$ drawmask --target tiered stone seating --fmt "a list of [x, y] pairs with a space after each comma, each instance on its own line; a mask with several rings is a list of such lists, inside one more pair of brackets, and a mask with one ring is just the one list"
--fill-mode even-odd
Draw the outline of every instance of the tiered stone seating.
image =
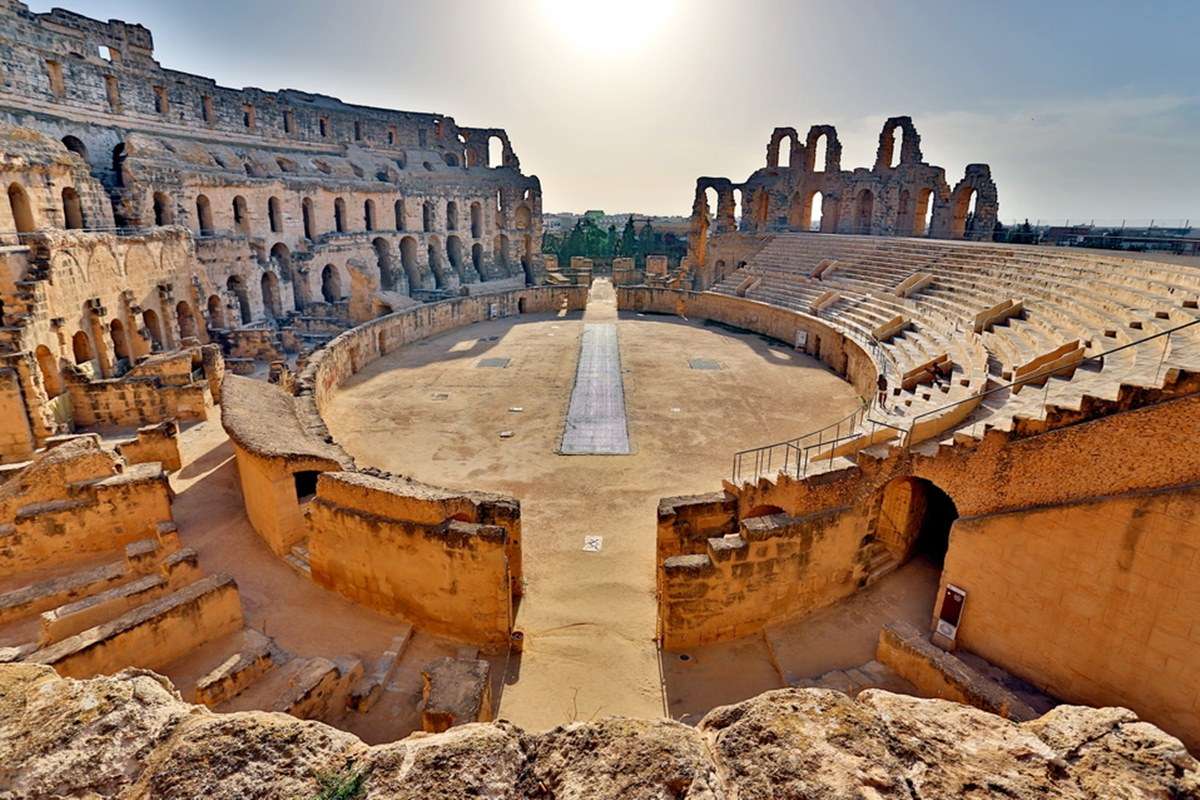
[[[1199, 332], [1191, 328], [1155, 346], [1131, 347], [1076, 369], [1078, 358], [1097, 355], [1196, 319], [1200, 294], [1200, 271], [1185, 266], [1062, 249], [918, 239], [810, 234], [778, 234], [736, 275], [739, 282], [749, 273], [760, 280], [745, 296], [819, 316], [861, 342], [880, 341], [872, 335], [880, 331], [881, 361], [894, 388], [899, 377], [903, 385], [888, 413], [873, 412], [872, 418], [905, 428], [916, 415], [1032, 375], [1039, 391], [999, 391], [961, 421], [968, 429], [1010, 428], [1014, 417], [1044, 418], [1046, 407], [1078, 408], [1086, 395], [1114, 400], [1124, 384], [1155, 386], [1172, 364], [1193, 365]], [[926, 365], [941, 358], [953, 365], [949, 386], [938, 392], [912, 379]], [[976, 330], [979, 315], [1005, 302], [1010, 306]], [[730, 294], [730, 277], [710, 290]], [[1063, 368], [1047, 381], [1046, 369]], [[827, 301], [818, 308], [813, 301], [823, 296]], [[924, 435], [938, 435], [934, 425]]]

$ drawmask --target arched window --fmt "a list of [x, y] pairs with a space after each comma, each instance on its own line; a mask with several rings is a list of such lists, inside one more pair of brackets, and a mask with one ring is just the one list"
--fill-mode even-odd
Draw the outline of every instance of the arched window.
[[322, 271], [322, 296], [325, 301], [329, 303], [333, 303], [339, 300], [342, 296], [340, 283], [340, 276], [333, 264], [326, 264]]
[[283, 231], [283, 225], [280, 201], [278, 197], [271, 196], [268, 200], [268, 207], [269, 227], [272, 232], [279, 233]]
[[503, 165], [503, 142], [499, 137], [495, 136], [488, 137], [488, 167], [499, 167]]
[[36, 357], [46, 393], [49, 398], [53, 398], [59, 395], [63, 391], [61, 373], [56, 359], [46, 345], [39, 345], [34, 353]]
[[410, 290], [422, 288], [423, 284], [417, 259], [416, 242], [412, 236], [406, 236], [401, 241], [400, 245], [402, 266], [409, 281]]
[[392, 266], [391, 257], [387, 242], [382, 238], [375, 238], [372, 243], [375, 251], [379, 273], [381, 287], [386, 290], [394, 289], [395, 281]]
[[85, 331], [81, 330], [75, 333], [72, 340], [74, 360], [77, 365], [85, 364], [91, 361], [94, 357], [93, 350], [90, 339]]
[[181, 339], [198, 337], [198, 333], [194, 314], [190, 305], [185, 301], [180, 301], [176, 307], [176, 315]]
[[826, 168], [828, 138], [828, 134], [822, 133], [813, 142], [812, 152], [810, 156], [813, 172], [824, 172]]
[[477, 243], [472, 246], [472, 264], [478, 274], [479, 272], [482, 277], [483, 263], [483, 246]]
[[900, 165], [903, 144], [904, 133], [903, 128], [898, 125], [893, 128], [889, 136], [891, 144], [888, 162], [889, 168], [894, 168]]
[[398, 231], [405, 231], [405, 208], [403, 199], [397, 199], [394, 204], [395, 230]]
[[508, 274], [508, 249], [509, 241], [506, 235], [501, 234], [494, 239], [494, 259], [497, 264], [503, 268], [506, 275]]
[[8, 187], [7, 194], [11, 213], [17, 232], [22, 233], [34, 232], [35, 227], [30, 202], [24, 189], [18, 183], [13, 183]]
[[791, 162], [791, 152], [793, 140], [790, 136], [784, 136], [778, 142], [777, 166], [780, 168], [790, 168]]
[[251, 308], [247, 288], [240, 276], [234, 275], [227, 280], [227, 288], [237, 299], [239, 308], [240, 324], [247, 324], [251, 322], [252, 318]]
[[365, 230], [370, 231], [375, 231], [375, 202], [369, 199], [364, 202], [364, 220]]
[[62, 199], [65, 227], [69, 229], [84, 229], [84, 218], [80, 198], [75, 188], [71, 187], [65, 187], [62, 191]]
[[304, 198], [302, 202], [302, 212], [305, 237], [311, 241], [316, 239], [313, 205], [311, 198]]
[[112, 168], [114, 184], [119, 187], [124, 186], [124, 177], [123, 168], [126, 155], [124, 143], [119, 143], [114, 148], [112, 152]]
[[925, 236], [929, 233], [932, 220], [933, 208], [933, 189], [926, 188], [919, 191], [914, 216], [914, 226], [912, 232], [914, 236]]
[[145, 330], [144, 333], [148, 334], [151, 344], [151, 349], [156, 350], [161, 349], [163, 343], [162, 336], [162, 332], [157, 312], [153, 309], [145, 309], [142, 314], [143, 325]]
[[963, 186], [955, 195], [953, 201], [953, 212], [951, 228], [951, 238], [962, 238], [973, 230], [975, 221], [977, 192], [973, 187]]
[[528, 230], [531, 225], [531, 212], [527, 205], [523, 204], [517, 207], [515, 217], [515, 225], [517, 230]]
[[77, 154], [85, 161], [87, 161], [87, 151], [86, 147], [80, 139], [72, 135], [67, 135], [61, 140], [66, 149]]
[[346, 218], [345, 203], [342, 198], [337, 198], [334, 205], [335, 227], [336, 232], [341, 233], [346, 232]]
[[244, 197], [237, 195], [233, 200], [233, 210], [235, 229], [240, 233], [247, 235], [250, 233], [250, 224], [247, 203]]
[[202, 235], [211, 235], [213, 232], [213, 221], [210, 202], [206, 195], [201, 194], [196, 197], [198, 232]]
[[121, 320], [114, 318], [110, 323], [110, 337], [112, 342], [114, 353], [117, 359], [124, 359], [128, 360], [130, 357], [130, 351], [128, 339]]
[[424, 201], [422, 208], [422, 224], [424, 232], [432, 232], [434, 223], [434, 208], [432, 202]]
[[448, 201], [446, 208], [446, 226], [447, 230], [457, 230], [458, 220], [458, 207], [456, 201]]
[[174, 205], [168, 196], [160, 192], [156, 192], [153, 196], [153, 206], [155, 222], [155, 226], [161, 226], [174, 224]]
[[260, 280], [262, 301], [265, 313], [274, 318], [279, 318], [283, 316], [279, 290], [279, 284], [277, 276], [272, 272], [264, 272]]
[[483, 223], [482, 209], [479, 202], [473, 202], [470, 207], [471, 223], [471, 235], [474, 239], [482, 237]]

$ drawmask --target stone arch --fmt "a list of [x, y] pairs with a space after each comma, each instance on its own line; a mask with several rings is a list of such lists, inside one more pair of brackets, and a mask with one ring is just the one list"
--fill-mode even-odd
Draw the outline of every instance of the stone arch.
[[462, 244], [461, 239], [455, 235], [447, 236], [446, 247], [447, 257], [451, 266], [461, 279], [465, 276]]
[[155, 192], [153, 195], [153, 209], [155, 224], [157, 226], [162, 226], [174, 224], [174, 206], [173, 202], [169, 196], [162, 192]]
[[130, 344], [122, 321], [118, 318], [114, 318], [109, 325], [110, 338], [112, 343], [114, 354], [117, 359], [124, 359], [129, 360], [131, 357]]
[[519, 204], [515, 211], [515, 226], [517, 230], [522, 231], [530, 229], [531, 225], [531, 211], [528, 206], [524, 204]]
[[278, 277], [272, 271], [264, 271], [260, 279], [260, 286], [264, 312], [273, 318], [278, 319], [283, 316]]
[[85, 225], [81, 201], [77, 190], [70, 185], [62, 189], [62, 203], [65, 228], [70, 229], [83, 229]]
[[805, 151], [805, 171], [810, 173], [817, 172], [827, 172], [831, 173], [840, 171], [841, 144], [838, 138], [836, 128], [831, 125], [815, 125], [810, 128], [806, 138]]
[[29, 233], [35, 231], [35, 224], [31, 206], [28, 195], [22, 186], [14, 182], [7, 188], [7, 194], [11, 214], [17, 233]]
[[398, 231], [405, 231], [405, 208], [404, 201], [402, 198], [396, 200], [394, 204], [395, 230]]
[[932, 220], [936, 197], [935, 189], [928, 187], [922, 187], [917, 190], [913, 213], [911, 234], [919, 237], [928, 236], [932, 228]]
[[240, 323], [243, 325], [251, 323], [253, 317], [247, 288], [241, 276], [233, 275], [228, 278], [226, 286], [229, 291], [234, 295], [238, 303]]
[[446, 207], [446, 229], [450, 232], [458, 229], [458, 203], [452, 200], [447, 202]]
[[471, 203], [470, 209], [471, 229], [471, 236], [477, 239], [482, 237], [483, 233], [483, 220], [482, 205], [477, 201]]
[[316, 239], [315, 218], [313, 206], [313, 202], [311, 198], [304, 198], [302, 202], [302, 217], [305, 237], [311, 241]]
[[487, 139], [487, 167], [498, 167], [503, 165], [504, 147], [503, 141], [499, 136], [493, 135], [489, 135]]
[[[767, 159], [767, 167], [789, 169], [797, 165], [796, 157], [800, 149], [797, 131], [792, 127], [776, 128], [773, 132], [768, 146]], [[785, 147], [783, 142], [788, 142]]]
[[340, 274], [333, 264], [326, 264], [322, 270], [321, 276], [322, 286], [322, 296], [326, 303], [333, 303], [341, 299], [342, 295]]
[[194, 313], [190, 304], [184, 300], [180, 300], [176, 306], [176, 317], [181, 340], [185, 338], [198, 338], [198, 329]]
[[409, 282], [410, 290], [423, 288], [424, 284], [417, 259], [417, 247], [416, 240], [411, 236], [404, 236], [400, 243], [401, 263]]
[[509, 239], [505, 234], [499, 234], [494, 241], [494, 258], [495, 262], [501, 269], [506, 277], [510, 275], [508, 249], [509, 251]]
[[85, 364], [90, 362], [94, 359], [95, 355], [90, 338], [85, 330], [81, 329], [74, 334], [72, 338], [72, 345], [74, 361], [77, 365]]
[[874, 212], [875, 198], [873, 191], [868, 188], [863, 188], [855, 196], [853, 232], [861, 234], [870, 234], [872, 230], [872, 221]]
[[902, 563], [917, 555], [926, 556], [935, 566], [941, 566], [948, 548], [952, 527], [959, 515], [953, 498], [931, 480], [913, 476], [902, 476], [889, 481], [878, 493], [879, 512], [873, 536], [875, 541], [884, 547], [898, 563]]
[[142, 313], [143, 328], [148, 335], [152, 350], [160, 350], [163, 345], [163, 335], [158, 313], [153, 308], [147, 308]]
[[65, 148], [69, 151], [78, 154], [86, 163], [88, 160], [88, 152], [86, 147], [82, 141], [77, 137], [73, 135], [65, 135], [61, 141]]
[[111, 167], [114, 185], [120, 187], [124, 187], [124, 165], [126, 157], [126, 150], [124, 142], [120, 142], [114, 147], [112, 152]]
[[335, 231], [339, 233], [345, 233], [347, 229], [346, 207], [344, 199], [339, 197], [335, 199], [334, 206], [334, 213]]
[[437, 237], [430, 237], [427, 247], [427, 263], [434, 277], [435, 285], [437, 289], [449, 288], [450, 283], [447, 278], [438, 245]]
[[901, 165], [918, 164], [924, 159], [920, 149], [920, 138], [912, 122], [911, 117], [904, 116], [888, 118], [881, 130], [874, 171], [889, 170]]
[[427, 200], [422, 203], [422, 230], [427, 233], [432, 231], [434, 227], [434, 207], [432, 202]]
[[213, 219], [210, 200], [205, 194], [199, 194], [196, 199], [197, 226], [197, 230], [200, 235], [213, 235]]
[[271, 232], [277, 233], [281, 233], [283, 229], [283, 222], [280, 199], [275, 196], [268, 197], [268, 221]]
[[364, 226], [366, 231], [374, 231], [376, 228], [375, 202], [371, 199], [364, 200]]
[[54, 398], [63, 392], [63, 386], [61, 372], [57, 359], [46, 345], [42, 344], [35, 349], [35, 357], [37, 361], [46, 393], [49, 398]]
[[[380, 236], [373, 240], [372, 245], [375, 252], [381, 288], [391, 291], [395, 286], [395, 277], [392, 264], [390, 249], [387, 241]], [[322, 286], [324, 291], [324, 275], [323, 273]]]
[[954, 239], [990, 240], [992, 236], [998, 216], [997, 191], [990, 175], [990, 168], [985, 164], [970, 164], [967, 168], [963, 179], [959, 181], [950, 195], [950, 215], [948, 237]]
[[232, 205], [235, 231], [244, 235], [248, 235], [251, 233], [250, 218], [246, 199], [242, 195], [238, 195], [233, 198]]
[[207, 303], [207, 312], [210, 327], [221, 329], [226, 327], [225, 322], [224, 303], [219, 295], [214, 294], [209, 296]]
[[476, 272], [482, 276], [483, 272], [483, 247], [481, 243], [476, 243], [472, 246], [471, 253], [472, 264]]

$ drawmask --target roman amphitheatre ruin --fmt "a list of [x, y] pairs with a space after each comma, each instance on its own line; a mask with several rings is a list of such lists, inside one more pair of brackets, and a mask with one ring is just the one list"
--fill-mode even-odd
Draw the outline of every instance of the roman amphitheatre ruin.
[[365, 107], [298, 90], [233, 89], [160, 66], [145, 26], [0, 2], [0, 631], [0, 797], [406, 797], [665, 798], [1200, 797], [1200, 636], [1200, 264], [1164, 258], [994, 242], [1000, 195], [987, 164], [970, 164], [959, 178], [930, 163], [910, 117], [887, 118], [871, 167], [845, 167], [834, 126], [775, 129], [762, 166], [742, 182], [705, 176], [679, 194], [693, 203], [686, 257], [559, 262], [542, 248], [542, 190], [501, 128], [462, 127], [451, 116]]

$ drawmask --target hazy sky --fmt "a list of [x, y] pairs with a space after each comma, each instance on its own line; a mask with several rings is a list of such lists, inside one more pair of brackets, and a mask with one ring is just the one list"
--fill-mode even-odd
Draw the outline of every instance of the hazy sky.
[[[526, 171], [542, 178], [546, 211], [596, 209], [689, 214], [695, 177], [712, 174], [741, 181], [762, 163], [772, 127], [833, 123], [844, 145], [842, 167], [871, 166], [883, 119], [904, 113], [914, 118], [927, 162], [944, 166], [952, 186], [970, 161], [990, 162], [1000, 193], [1001, 218], [1200, 218], [1200, 2], [855, 2], [747, 0], [342, 0], [61, 0], [67, 7], [90, 16], [140, 22], [153, 30], [158, 60], [166, 67], [200, 73], [231, 87], [295, 88], [331, 94], [349, 102], [449, 114], [461, 124], [506, 127]], [[32, 2], [33, 10], [47, 11], [51, 3]]]

